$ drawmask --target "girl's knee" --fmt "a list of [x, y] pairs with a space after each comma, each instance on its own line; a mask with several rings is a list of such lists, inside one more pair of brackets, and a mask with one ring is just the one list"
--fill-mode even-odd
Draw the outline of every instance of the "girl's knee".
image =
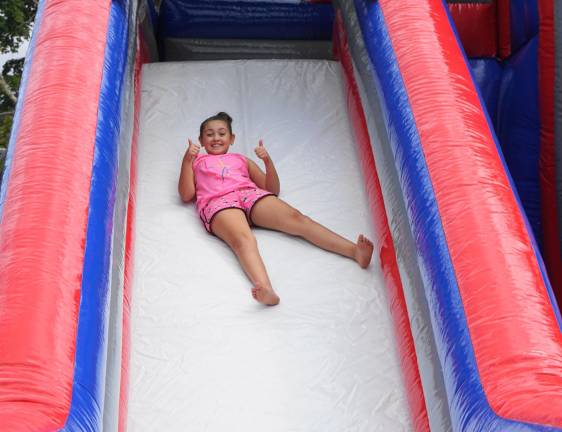
[[295, 209], [292, 209], [288, 216], [289, 224], [291, 228], [292, 234], [298, 235], [302, 234], [303, 230], [309, 225], [312, 220], [307, 216], [302, 214], [301, 212]]
[[257, 243], [255, 237], [251, 231], [242, 231], [232, 235], [228, 242], [231, 248], [236, 252], [245, 250], [245, 249], [257, 247]]

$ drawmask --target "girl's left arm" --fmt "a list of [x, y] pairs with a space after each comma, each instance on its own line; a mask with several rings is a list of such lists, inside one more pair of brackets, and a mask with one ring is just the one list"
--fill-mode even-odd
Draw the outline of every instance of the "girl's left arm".
[[259, 140], [259, 145], [255, 150], [256, 155], [263, 161], [266, 169], [265, 175], [263, 172], [254, 162], [249, 159], [248, 160], [249, 175], [252, 180], [257, 186], [270, 192], [276, 195], [279, 195], [280, 189], [280, 181], [275, 166], [263, 144], [263, 140]]

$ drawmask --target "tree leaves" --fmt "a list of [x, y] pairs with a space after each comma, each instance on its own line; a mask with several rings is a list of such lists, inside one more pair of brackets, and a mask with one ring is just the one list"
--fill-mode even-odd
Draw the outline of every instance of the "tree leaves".
[[[37, 0], [0, 0], [0, 54], [17, 53], [23, 42], [29, 39], [37, 8]], [[0, 81], [0, 149], [7, 147], [10, 135], [15, 107], [23, 70], [24, 58], [8, 60], [3, 66]], [[3, 161], [0, 161], [0, 174], [2, 169]]]
[[16, 53], [23, 41], [29, 38], [32, 24], [37, 10], [37, 2], [34, 0], [0, 0], [0, 53]]

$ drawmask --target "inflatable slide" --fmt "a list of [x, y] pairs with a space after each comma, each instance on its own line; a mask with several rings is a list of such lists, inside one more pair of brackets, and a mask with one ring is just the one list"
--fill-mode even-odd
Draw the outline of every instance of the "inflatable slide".
[[[164, 0], [157, 6], [150, 0], [40, 0], [29, 50], [0, 193], [0, 431], [369, 431], [553, 431], [562, 429], [562, 319], [542, 256], [556, 262], [553, 239], [542, 253], [528, 202], [510, 165], [508, 149], [495, 135], [504, 106], [514, 105], [509, 96], [499, 101], [490, 96], [489, 69], [505, 71], [506, 80], [494, 80], [504, 91], [517, 65], [515, 51], [537, 42], [507, 45], [504, 31], [496, 47], [469, 59], [461, 42], [471, 30], [457, 18], [501, 10], [504, 1], [378, 0], [337, 0], [333, 2], [197, 0]], [[253, 230], [281, 304], [268, 308], [252, 300], [249, 283], [228, 246], [204, 230], [193, 203], [181, 203], [176, 187], [187, 140], [198, 138], [200, 121], [222, 110], [233, 116], [234, 151], [256, 159], [252, 151], [262, 138], [282, 179], [280, 198], [352, 241], [362, 232], [374, 240], [376, 252], [368, 269], [290, 236], [259, 228]], [[552, 33], [562, 14], [539, 0], [541, 20]], [[486, 55], [504, 64], [480, 66]]]

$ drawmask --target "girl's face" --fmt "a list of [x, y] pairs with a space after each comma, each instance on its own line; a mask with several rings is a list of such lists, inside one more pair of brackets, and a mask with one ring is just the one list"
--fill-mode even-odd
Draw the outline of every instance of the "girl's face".
[[204, 126], [203, 133], [199, 138], [201, 144], [205, 149], [208, 154], [214, 155], [218, 155], [227, 153], [235, 138], [235, 135], [230, 133], [227, 123], [222, 120], [211, 120]]

